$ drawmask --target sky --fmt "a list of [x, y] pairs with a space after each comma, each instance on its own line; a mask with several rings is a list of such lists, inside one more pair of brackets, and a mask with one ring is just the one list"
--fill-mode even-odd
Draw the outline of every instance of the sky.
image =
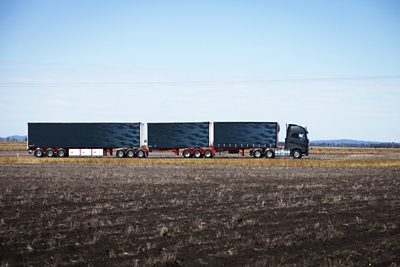
[[[1, 0], [0, 6], [0, 136], [27, 135], [27, 122], [164, 122], [187, 121], [278, 121], [283, 129], [286, 122], [307, 126], [310, 140], [343, 139], [400, 142], [400, 15], [400, 2], [396, 0], [278, 1], [206, 1], [159, 1], [29, 0]], [[286, 134], [282, 130], [280, 140]]]

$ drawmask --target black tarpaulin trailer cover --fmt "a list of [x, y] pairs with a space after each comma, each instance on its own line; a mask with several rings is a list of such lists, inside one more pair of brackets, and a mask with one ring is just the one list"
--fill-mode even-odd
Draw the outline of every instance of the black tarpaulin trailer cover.
[[223, 149], [224, 148], [242, 148], [265, 147], [276, 147], [277, 145], [279, 129], [279, 124], [276, 122], [214, 122], [214, 147]]
[[147, 123], [148, 131], [148, 142], [149, 148], [154, 149], [167, 149], [184, 148], [209, 147], [209, 122], [196, 122], [192, 123]]
[[43, 147], [83, 148], [132, 148], [140, 146], [140, 123], [28, 123], [28, 146]]

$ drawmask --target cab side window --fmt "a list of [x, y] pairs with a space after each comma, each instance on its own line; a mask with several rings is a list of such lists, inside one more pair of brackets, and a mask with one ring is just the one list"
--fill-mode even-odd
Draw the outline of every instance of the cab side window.
[[290, 136], [297, 139], [303, 140], [307, 139], [305, 137], [305, 134], [303, 133], [294, 133]]

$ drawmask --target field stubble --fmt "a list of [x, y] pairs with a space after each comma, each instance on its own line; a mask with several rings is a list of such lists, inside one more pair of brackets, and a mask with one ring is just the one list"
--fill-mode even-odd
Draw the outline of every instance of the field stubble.
[[[324, 266], [357, 265], [391, 265], [400, 264], [400, 167], [383, 165], [342, 167], [331, 166], [266, 166], [251, 159], [243, 165], [224, 161], [172, 161], [167, 163], [149, 159], [125, 164], [77, 164], [60, 162], [0, 165], [0, 252], [2, 265], [64, 265], [101, 264], [127, 266], [192, 266], [208, 264], [218, 266], [224, 265], [251, 266], [280, 265], [317, 265]], [[309, 162], [290, 160], [290, 162]]]

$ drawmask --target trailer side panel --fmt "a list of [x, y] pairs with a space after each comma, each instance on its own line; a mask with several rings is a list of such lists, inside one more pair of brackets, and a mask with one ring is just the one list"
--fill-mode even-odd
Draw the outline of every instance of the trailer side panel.
[[36, 147], [53, 147], [76, 148], [132, 148], [140, 146], [140, 123], [28, 123], [28, 145]]
[[278, 138], [279, 126], [277, 122], [214, 122], [214, 147], [221, 150], [226, 149], [246, 148], [263, 147], [276, 147]]
[[151, 149], [173, 149], [184, 148], [207, 147], [209, 146], [209, 124], [210, 123], [205, 122], [194, 123], [148, 123], [148, 144]]

